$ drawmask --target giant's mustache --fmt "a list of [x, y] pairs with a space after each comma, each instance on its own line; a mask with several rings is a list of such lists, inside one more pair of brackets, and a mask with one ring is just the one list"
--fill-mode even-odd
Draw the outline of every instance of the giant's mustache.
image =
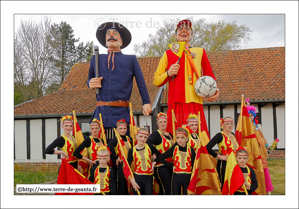
[[107, 39], [107, 41], [114, 40], [115, 41], [119, 41], [113, 37], [109, 37], [111, 38]]

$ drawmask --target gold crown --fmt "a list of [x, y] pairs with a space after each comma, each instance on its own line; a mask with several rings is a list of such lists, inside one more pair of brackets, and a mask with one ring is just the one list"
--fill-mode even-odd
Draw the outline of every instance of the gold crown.
[[[109, 147], [105, 146], [106, 145], [101, 145], [98, 150], [97, 152], [99, 153], [101, 149], [102, 150], [107, 150], [109, 153], [110, 155], [111, 153]], [[106, 155], [105, 154], [105, 156], [106, 156]], [[108, 155], [108, 154], [107, 154], [107, 155]]]
[[157, 119], [161, 117], [162, 116], [166, 117], [167, 119], [167, 115], [165, 113], [161, 112], [157, 114]]
[[91, 121], [94, 122], [98, 122], [96, 123], [101, 124], [101, 122], [95, 118]]
[[73, 121], [73, 116], [69, 115], [65, 115], [60, 119], [63, 124], [64, 120], [69, 119]]
[[187, 119], [187, 120], [192, 118], [196, 118], [194, 119], [198, 120], [197, 115], [196, 115], [192, 113], [191, 114], [190, 113]]

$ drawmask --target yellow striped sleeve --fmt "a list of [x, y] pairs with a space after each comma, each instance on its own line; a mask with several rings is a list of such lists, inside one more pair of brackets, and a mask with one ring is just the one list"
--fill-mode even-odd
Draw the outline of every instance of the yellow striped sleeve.
[[166, 70], [167, 70], [168, 62], [166, 53], [165, 51], [161, 59], [160, 60], [159, 64], [154, 76], [154, 80], [153, 83], [154, 85], [159, 87], [160, 86], [163, 84], [164, 86], [163, 82], [167, 79], [168, 76]]

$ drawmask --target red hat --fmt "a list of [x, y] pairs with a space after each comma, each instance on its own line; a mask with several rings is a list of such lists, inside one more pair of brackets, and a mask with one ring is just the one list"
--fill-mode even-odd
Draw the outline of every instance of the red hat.
[[185, 27], [190, 27], [191, 29], [192, 30], [193, 30], [191, 21], [187, 19], [183, 20], [182, 20], [177, 24], [176, 31], [178, 28]]

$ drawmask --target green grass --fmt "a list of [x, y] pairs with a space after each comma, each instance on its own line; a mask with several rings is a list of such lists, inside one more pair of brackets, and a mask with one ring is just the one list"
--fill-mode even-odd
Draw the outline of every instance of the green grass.
[[48, 182], [57, 179], [58, 175], [58, 173], [56, 172], [21, 172], [15, 171], [14, 174], [14, 186], [16, 186], [16, 184], [38, 184]]
[[283, 158], [279, 158], [275, 159], [267, 159], [268, 166], [273, 186], [273, 190], [271, 193], [271, 195], [285, 195], [285, 159]]
[[[283, 158], [279, 158], [275, 159], [267, 159], [268, 165], [269, 170], [274, 190], [271, 193], [271, 195], [285, 195], [285, 159]], [[16, 186], [16, 184], [36, 184], [48, 182], [57, 179], [59, 173], [55, 172], [16, 172], [15, 170], [14, 175], [14, 186]]]

